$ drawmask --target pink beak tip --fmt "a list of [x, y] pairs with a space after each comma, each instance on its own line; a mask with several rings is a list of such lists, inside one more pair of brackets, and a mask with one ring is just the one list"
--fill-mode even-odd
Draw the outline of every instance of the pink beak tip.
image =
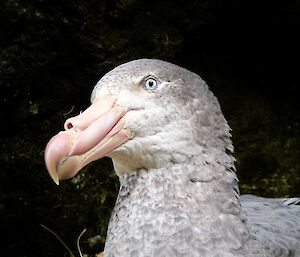
[[48, 172], [50, 176], [56, 185], [59, 185], [59, 177], [57, 172], [56, 171], [52, 171], [48, 170]]
[[59, 179], [57, 180], [53, 180], [58, 187], [59, 185]]

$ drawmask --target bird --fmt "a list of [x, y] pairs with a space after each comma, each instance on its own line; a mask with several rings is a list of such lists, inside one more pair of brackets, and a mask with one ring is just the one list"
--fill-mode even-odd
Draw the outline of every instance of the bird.
[[57, 185], [61, 180], [73, 177], [86, 165], [105, 156], [112, 159], [114, 170], [120, 181], [119, 193], [109, 222], [104, 252], [104, 257], [253, 257], [300, 257], [300, 198], [266, 198], [253, 195], [240, 195], [230, 128], [221, 110], [220, 104], [204, 80], [196, 73], [166, 61], [155, 59], [138, 59], [121, 64], [104, 75], [96, 84], [91, 95], [91, 106], [78, 115], [65, 120], [64, 130], [51, 138], [45, 149], [45, 163], [49, 173]]

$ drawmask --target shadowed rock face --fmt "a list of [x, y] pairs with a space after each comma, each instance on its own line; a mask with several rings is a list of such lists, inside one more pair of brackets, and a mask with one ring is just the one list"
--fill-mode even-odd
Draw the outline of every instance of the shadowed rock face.
[[[70, 165], [65, 169], [59, 168], [73, 159], [84, 160], [78, 167], [83, 166], [92, 161], [103, 156], [111, 157], [121, 185], [115, 208], [109, 225], [105, 250], [105, 256], [223, 256], [287, 256], [291, 253], [299, 255], [300, 226], [299, 222], [300, 208], [295, 205], [297, 199], [286, 202], [276, 199], [272, 200], [250, 196], [240, 203], [238, 186], [235, 171], [230, 129], [222, 113], [217, 100], [210, 91], [206, 84], [198, 75], [172, 64], [160, 60], [140, 59], [119, 66], [104, 76], [97, 84], [92, 94], [92, 104], [87, 111], [74, 118], [72, 123], [67, 123], [65, 134], [69, 137], [60, 136], [51, 141], [49, 149], [56, 149], [53, 145], [60, 142], [61, 137], [65, 140], [64, 157], [59, 150], [53, 150], [56, 157], [52, 159], [51, 150], [47, 151], [46, 158], [50, 164], [52, 177], [64, 178], [66, 173], [71, 174], [78, 171]], [[97, 131], [94, 126], [99, 120], [104, 123], [106, 119], [117, 121], [110, 124], [112, 133], [99, 137], [97, 133], [103, 133], [102, 127]], [[83, 141], [79, 152], [73, 149], [82, 138], [87, 138], [89, 143], [85, 146]], [[76, 126], [76, 121], [85, 121], [87, 115], [92, 122], [84, 126]], [[102, 108], [122, 110], [122, 115], [116, 119], [114, 113]], [[124, 129], [129, 137], [125, 138], [118, 136]], [[113, 99], [103, 107], [102, 103], [103, 99]], [[102, 150], [109, 144], [108, 150]], [[97, 138], [96, 142], [90, 140]]]

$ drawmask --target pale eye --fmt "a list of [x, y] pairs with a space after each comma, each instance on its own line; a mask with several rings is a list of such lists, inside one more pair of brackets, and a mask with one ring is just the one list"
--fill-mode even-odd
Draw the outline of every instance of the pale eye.
[[151, 91], [155, 91], [157, 89], [158, 85], [158, 81], [154, 78], [147, 78], [144, 83], [144, 85], [145, 89]]

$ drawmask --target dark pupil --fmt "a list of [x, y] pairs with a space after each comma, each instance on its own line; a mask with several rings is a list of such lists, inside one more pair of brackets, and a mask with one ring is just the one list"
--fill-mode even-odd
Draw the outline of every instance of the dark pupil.
[[153, 81], [149, 81], [148, 83], [149, 87], [153, 87], [154, 83]]

